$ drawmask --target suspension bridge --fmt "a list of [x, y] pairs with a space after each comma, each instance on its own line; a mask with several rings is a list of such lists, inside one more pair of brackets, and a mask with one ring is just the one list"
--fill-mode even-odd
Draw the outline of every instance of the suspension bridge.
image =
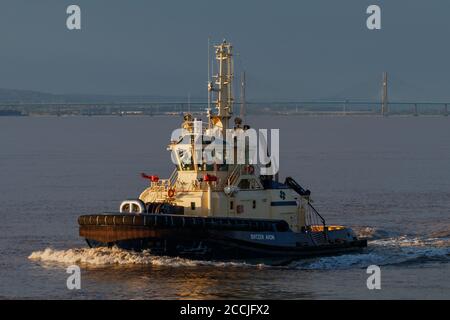
[[[383, 116], [400, 115], [410, 115], [414, 116], [427, 115], [437, 115], [448, 116], [450, 101], [414, 100], [407, 100], [406, 97], [410, 96], [412, 91], [420, 93], [420, 88], [413, 87], [398, 79], [394, 79], [394, 89], [388, 79], [388, 75], [385, 71], [377, 88], [373, 83], [362, 83], [339, 93], [327, 99], [304, 99], [284, 101], [278, 100], [253, 101], [245, 99], [245, 72], [241, 77], [240, 81], [241, 87], [236, 89], [241, 92], [240, 97], [235, 102], [235, 113], [262, 114], [297, 115], [323, 114], [340, 115], [379, 115]], [[142, 115], [181, 114], [186, 113], [205, 114], [208, 104], [206, 99], [192, 99], [189, 94], [187, 101], [128, 101], [112, 102], [107, 101], [101, 102], [97, 101], [71, 102], [8, 102], [0, 103], [0, 115], [86, 115], [90, 116], [101, 115]], [[367, 98], [361, 98], [361, 94]]]

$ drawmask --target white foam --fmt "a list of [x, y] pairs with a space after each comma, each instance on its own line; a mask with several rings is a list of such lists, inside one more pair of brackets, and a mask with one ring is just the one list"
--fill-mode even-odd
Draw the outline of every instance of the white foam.
[[370, 241], [366, 253], [359, 253], [325, 257], [313, 259], [295, 261], [288, 266], [298, 269], [317, 270], [343, 269], [356, 268], [365, 268], [373, 264], [381, 266], [418, 262], [422, 263], [439, 259], [443, 261], [450, 261], [450, 252], [449, 239], [425, 238], [421, 238], [403, 236], [395, 238], [383, 239]]
[[396, 237], [384, 239], [370, 241], [371, 245], [379, 246], [396, 247], [431, 247], [435, 248], [446, 247], [450, 247], [450, 238], [425, 238], [419, 237], [399, 236], [401, 237]]
[[[95, 266], [120, 265], [146, 265], [159, 266], [182, 267], [191, 267], [205, 265], [209, 265], [219, 267], [232, 267], [236, 266], [247, 267], [253, 266], [245, 263], [227, 262], [199, 261], [173, 257], [156, 256], [147, 251], [137, 252], [123, 250], [116, 247], [110, 248], [101, 247], [97, 248], [79, 248], [64, 250], [59, 250], [48, 248], [42, 251], [35, 251], [27, 258], [37, 261], [58, 263], [67, 265], [72, 264], [83, 264]], [[256, 267], [262, 267], [262, 265], [256, 265]]]
[[346, 255], [332, 256], [309, 260], [301, 260], [294, 262], [289, 266], [297, 269], [314, 270], [349, 269], [347, 268], [361, 267], [367, 265], [376, 264], [380, 265], [384, 258], [376, 254], [372, 253], [367, 253], [365, 254], [350, 254]]
[[390, 234], [388, 231], [380, 229], [375, 227], [365, 226], [353, 226], [352, 229], [354, 231], [358, 238], [371, 239], [379, 239], [388, 237]]
[[[450, 238], [426, 238], [401, 236], [397, 237], [369, 241], [368, 248], [365, 252], [294, 261], [287, 268], [305, 269], [310, 270], [359, 268], [363, 268], [373, 264], [380, 265], [393, 265], [401, 263], [425, 262], [429, 260], [440, 259], [444, 261], [450, 261]], [[256, 268], [269, 267], [265, 264], [254, 265], [241, 262], [220, 262], [191, 260], [182, 258], [158, 256], [152, 255], [149, 251], [137, 252], [123, 250], [116, 247], [110, 248], [102, 247], [98, 248], [79, 248], [64, 250], [58, 250], [49, 248], [31, 253], [28, 259], [50, 263], [57, 263], [66, 265], [73, 264], [82, 264], [94, 266], [121, 265], [143, 265], [177, 267], [212, 266], [217, 267], [249, 267]]]

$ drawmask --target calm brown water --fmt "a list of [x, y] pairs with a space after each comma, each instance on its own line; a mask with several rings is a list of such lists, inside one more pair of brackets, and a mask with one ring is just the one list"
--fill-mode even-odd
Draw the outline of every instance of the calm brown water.
[[[253, 127], [280, 128], [281, 150], [281, 176], [291, 175], [312, 191], [316, 206], [330, 223], [348, 224], [370, 239], [370, 248], [366, 253], [299, 261], [285, 267], [254, 266], [238, 263], [195, 262], [181, 259], [159, 258], [146, 254], [129, 253], [118, 250], [88, 250], [83, 240], [78, 237], [77, 216], [82, 214], [116, 210], [121, 200], [136, 197], [147, 183], [138, 176], [141, 171], [166, 177], [173, 170], [166, 147], [172, 130], [179, 125], [180, 117], [132, 117], [0, 118], [0, 298], [119, 299], [247, 298], [314, 299], [345, 298], [450, 298], [450, 119], [442, 117], [274, 117], [258, 116], [251, 119]], [[75, 263], [82, 267], [82, 290], [71, 291], [66, 288], [66, 267]], [[366, 288], [366, 266], [380, 264], [382, 272], [382, 290], [371, 291]]]

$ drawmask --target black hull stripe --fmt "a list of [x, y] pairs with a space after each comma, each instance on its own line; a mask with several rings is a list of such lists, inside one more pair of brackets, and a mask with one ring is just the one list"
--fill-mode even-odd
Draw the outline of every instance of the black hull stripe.
[[271, 206], [297, 206], [297, 202], [295, 201], [273, 201], [272, 203], [271, 201]]

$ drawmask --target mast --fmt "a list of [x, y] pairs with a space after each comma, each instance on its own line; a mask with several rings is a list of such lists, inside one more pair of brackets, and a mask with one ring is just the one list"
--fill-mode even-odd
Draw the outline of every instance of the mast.
[[240, 117], [244, 123], [245, 111], [245, 104], [246, 100], [245, 96], [246, 82], [245, 71], [241, 73], [241, 100]]
[[191, 104], [190, 91], [188, 94], [188, 113], [191, 113]]
[[225, 129], [229, 128], [229, 121], [232, 114], [233, 100], [234, 102], [232, 91], [233, 69], [233, 62], [232, 45], [224, 40], [221, 44], [215, 46], [215, 55], [218, 66], [218, 73], [214, 76], [215, 80], [215, 86], [209, 90], [216, 92], [216, 101], [215, 101], [217, 112], [216, 116], [221, 122], [223, 138], [227, 135]]
[[211, 123], [211, 94], [213, 90], [213, 86], [211, 80], [211, 74], [210, 47], [210, 39], [208, 36], [208, 48], [207, 52], [208, 58], [207, 57], [208, 67], [208, 73], [207, 77], [208, 81], [207, 85], [208, 87], [208, 99], [207, 112], [208, 122], [208, 126], [210, 129]]

